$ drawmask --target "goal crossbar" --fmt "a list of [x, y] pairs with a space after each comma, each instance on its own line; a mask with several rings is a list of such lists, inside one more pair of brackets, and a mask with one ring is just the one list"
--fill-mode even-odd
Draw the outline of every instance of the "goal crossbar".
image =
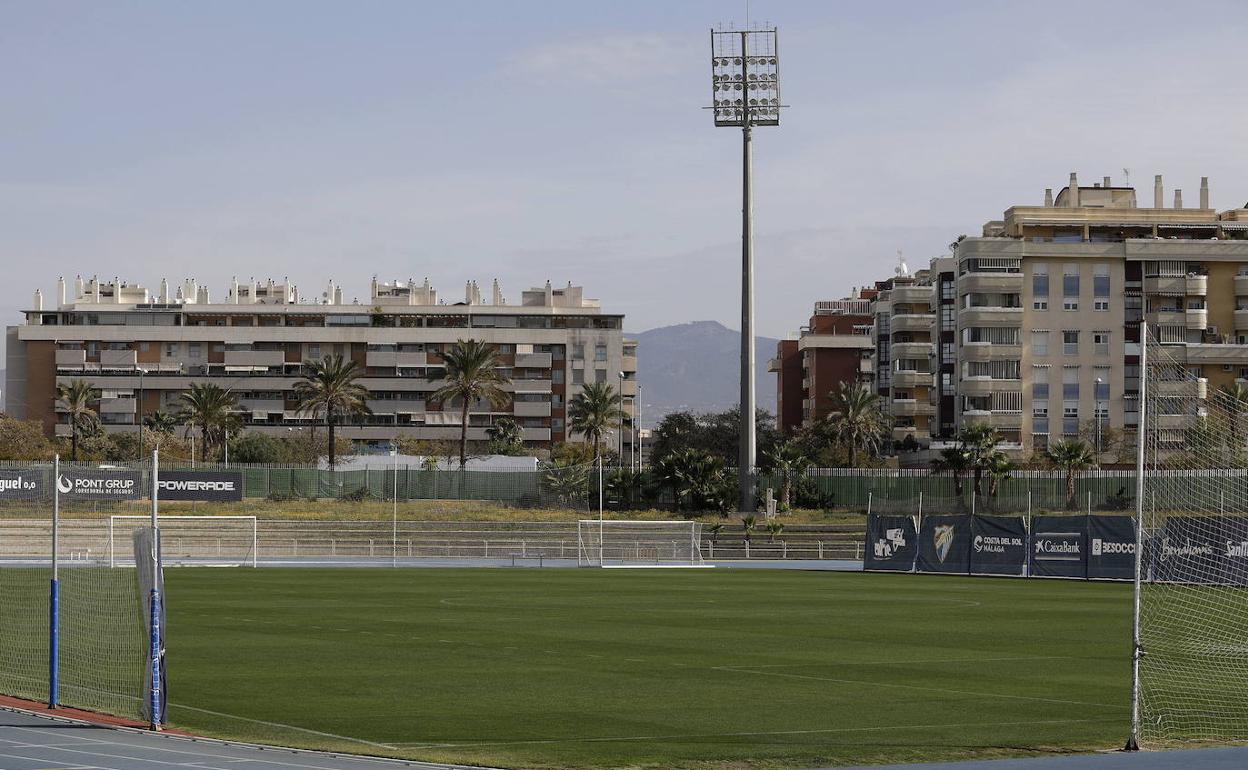
[[[183, 557], [187, 562], [208, 566], [229, 564], [258, 567], [258, 524], [256, 516], [234, 515], [210, 516], [158, 515], [157, 525], [169, 523], [174, 525], [161, 537], [166, 559], [174, 562]], [[144, 526], [151, 521], [151, 516], [118, 514], [109, 516], [108, 537], [109, 567], [133, 564], [133, 559], [119, 558], [117, 554], [117, 529], [128, 531], [127, 523], [132, 522], [139, 526]], [[242, 525], [233, 537], [224, 537], [213, 525], [235, 523]], [[129, 554], [127, 547], [123, 541], [121, 554]], [[184, 523], [193, 525], [189, 527], [178, 526]]]

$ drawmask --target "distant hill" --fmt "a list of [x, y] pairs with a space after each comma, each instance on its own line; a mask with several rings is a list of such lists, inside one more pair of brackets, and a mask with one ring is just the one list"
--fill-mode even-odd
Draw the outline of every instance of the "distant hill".
[[[638, 340], [638, 380], [643, 389], [644, 422], [652, 426], [663, 414], [684, 410], [695, 412], [719, 411], [736, 406], [739, 400], [739, 359], [740, 333], [713, 321], [701, 321], [658, 328], [627, 336]], [[767, 372], [767, 361], [775, 355], [777, 340], [756, 336], [756, 402], [759, 407], [775, 413], [775, 375]]]

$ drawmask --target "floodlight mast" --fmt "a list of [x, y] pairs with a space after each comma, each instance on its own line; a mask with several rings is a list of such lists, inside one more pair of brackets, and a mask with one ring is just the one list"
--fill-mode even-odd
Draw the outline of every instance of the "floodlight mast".
[[723, 32], [711, 29], [712, 43], [713, 93], [712, 108], [716, 127], [741, 127], [743, 140], [742, 163], [742, 271], [740, 381], [740, 429], [738, 467], [739, 493], [739, 511], [751, 514], [755, 509], [753, 474], [756, 463], [755, 389], [754, 376], [755, 363], [752, 217], [752, 126], [778, 126], [781, 106], [779, 95], [777, 28]]

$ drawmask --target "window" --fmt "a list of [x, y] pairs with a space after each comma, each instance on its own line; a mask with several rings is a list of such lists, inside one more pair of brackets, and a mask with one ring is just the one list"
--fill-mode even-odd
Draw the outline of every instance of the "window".
[[1048, 356], [1049, 331], [1045, 330], [1032, 330], [1031, 347], [1033, 356]]
[[594, 379], [596, 384], [603, 384], [606, 380], [606, 369], [596, 369]]
[[954, 325], [955, 307], [952, 305], [943, 305], [941, 308], [941, 322], [942, 328], [952, 328]]
[[1094, 302], [1094, 311], [1109, 311], [1109, 300], [1105, 299], [1095, 299]]
[[604, 344], [595, 345], [595, 361], [607, 361], [607, 346]]
[[1066, 311], [1077, 311], [1079, 307], [1078, 298], [1065, 298], [1063, 302], [1063, 309]]
[[1046, 434], [1049, 432], [1049, 421], [1046, 410], [1044, 416], [1033, 416], [1032, 425], [1032, 429], [1033, 433]]
[[941, 295], [942, 299], [949, 300], [955, 299], [955, 285], [953, 281], [943, 280], [941, 282]]
[[178, 347], [178, 343], [167, 343], [165, 346], [165, 355], [168, 357], [172, 357], [177, 355]]
[[1134, 324], [1139, 322], [1143, 317], [1143, 298], [1138, 294], [1129, 294], [1124, 296], [1124, 317], [1127, 324]]
[[1097, 380], [1095, 383], [1095, 397], [1096, 401], [1101, 402], [1108, 401], [1110, 398], [1109, 372], [1108, 368], [1103, 369], [1097, 368]]
[[1098, 264], [1094, 266], [1093, 286], [1095, 298], [1108, 300], [1110, 296], [1110, 285], [1109, 266], [1106, 264]]
[[1049, 396], [1049, 366], [1034, 366], [1032, 370], [1032, 395], [1033, 401], [1045, 401]]
[[1073, 400], [1077, 402], [1079, 395], [1080, 384], [1079, 383], [1079, 367], [1065, 367], [1063, 370], [1063, 399], [1068, 401]]
[[563, 384], [564, 380], [564, 373], [563, 369], [559, 368], [552, 369], [552, 384]]
[[1002, 345], [1019, 345], [1020, 331], [1017, 327], [970, 327], [963, 329], [963, 343], [986, 343]]
[[1105, 356], [1109, 355], [1110, 339], [1110, 332], [1106, 331], [1094, 331], [1092, 336], [1094, 345], [1094, 353], [1099, 356]]
[[956, 353], [954, 343], [949, 342], [941, 343], [941, 358], [942, 362], [949, 363], [954, 362]]
[[197, 359], [201, 357], [201, 343], [189, 343], [188, 346], [190, 358]]
[[584, 369], [577, 368], [572, 370], [572, 385], [584, 385]]
[[572, 347], [572, 358], [578, 360], [583, 360], [585, 356], [585, 348], [583, 343], [574, 343]]
[[1065, 330], [1063, 333], [1063, 355], [1078, 355], [1079, 330]]
[[1032, 285], [1033, 305], [1033, 309], [1038, 310], [1047, 310], [1048, 305], [1049, 287], [1048, 264], [1040, 263], [1033, 266]]
[[1078, 265], [1074, 264], [1065, 264], [1063, 270], [1063, 297], [1068, 298], [1078, 298], [1080, 291], [1080, 279]]

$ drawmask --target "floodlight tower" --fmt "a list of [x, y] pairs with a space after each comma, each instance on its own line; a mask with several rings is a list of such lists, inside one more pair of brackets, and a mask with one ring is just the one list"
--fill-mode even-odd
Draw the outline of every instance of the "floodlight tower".
[[755, 366], [752, 217], [752, 127], [778, 125], [781, 106], [779, 90], [777, 40], [777, 28], [750, 29], [738, 31], [711, 30], [713, 78], [712, 82], [714, 123], [718, 127], [741, 127], [743, 140], [742, 169], [742, 264], [740, 384], [739, 511], [753, 513], [755, 506], [752, 475], [756, 459], [754, 370]]

